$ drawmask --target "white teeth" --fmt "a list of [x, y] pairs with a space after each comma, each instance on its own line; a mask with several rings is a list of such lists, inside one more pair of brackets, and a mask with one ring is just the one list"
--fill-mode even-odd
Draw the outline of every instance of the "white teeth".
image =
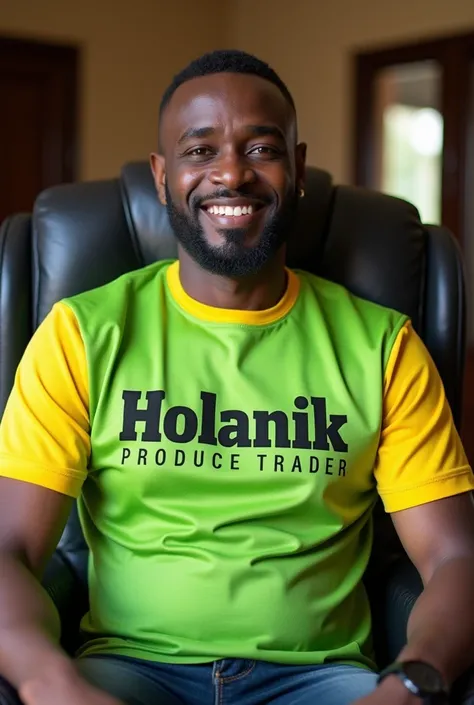
[[254, 209], [252, 205], [246, 206], [238, 206], [234, 208], [230, 206], [226, 206], [210, 205], [207, 210], [211, 214], [219, 215], [229, 217], [229, 216], [238, 217], [243, 215], [252, 214]]

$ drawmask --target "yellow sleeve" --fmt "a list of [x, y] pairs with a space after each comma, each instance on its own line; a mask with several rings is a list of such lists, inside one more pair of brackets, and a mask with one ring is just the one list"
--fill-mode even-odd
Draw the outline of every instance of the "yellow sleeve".
[[387, 512], [394, 512], [468, 491], [474, 490], [474, 478], [455, 427], [440, 376], [424, 344], [408, 322], [401, 330], [394, 344], [385, 374], [383, 423], [375, 471], [377, 486]]
[[88, 383], [85, 349], [77, 321], [73, 312], [65, 303], [56, 304], [34, 335], [24, 354], [17, 371], [13, 388], [0, 425], [0, 475], [42, 486], [73, 497], [78, 497], [86, 477], [90, 450]]

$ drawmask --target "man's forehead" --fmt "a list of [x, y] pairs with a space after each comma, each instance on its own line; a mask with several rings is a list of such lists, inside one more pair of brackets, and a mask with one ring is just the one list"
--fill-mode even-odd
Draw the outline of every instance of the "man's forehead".
[[196, 122], [204, 121], [209, 124], [220, 119], [234, 116], [240, 120], [248, 119], [250, 124], [270, 122], [279, 125], [285, 132], [292, 122], [292, 108], [277, 86], [259, 76], [230, 73], [219, 73], [192, 79], [184, 83], [176, 89], [165, 111], [163, 126], [169, 135], [170, 129], [174, 133]]

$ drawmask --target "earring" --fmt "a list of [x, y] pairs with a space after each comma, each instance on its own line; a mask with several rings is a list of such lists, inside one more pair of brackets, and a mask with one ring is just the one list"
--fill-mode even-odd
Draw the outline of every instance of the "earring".
[[305, 192], [304, 188], [300, 188], [299, 192], [299, 196], [300, 198], [304, 198], [305, 196]]

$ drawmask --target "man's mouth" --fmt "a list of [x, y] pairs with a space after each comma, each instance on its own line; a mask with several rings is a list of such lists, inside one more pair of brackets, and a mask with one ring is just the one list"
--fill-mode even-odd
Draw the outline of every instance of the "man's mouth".
[[212, 205], [208, 206], [206, 210], [210, 214], [214, 215], [229, 216], [238, 217], [244, 215], [250, 215], [256, 210], [252, 204], [247, 205], [249, 206], [234, 206]]
[[240, 227], [244, 227], [262, 216], [262, 212], [265, 208], [266, 204], [260, 201], [256, 202], [246, 202], [238, 198], [238, 202], [234, 205], [227, 202], [223, 203], [213, 202], [206, 203], [201, 206], [201, 210], [210, 218], [210, 220], [221, 227], [229, 227], [233, 228]]

